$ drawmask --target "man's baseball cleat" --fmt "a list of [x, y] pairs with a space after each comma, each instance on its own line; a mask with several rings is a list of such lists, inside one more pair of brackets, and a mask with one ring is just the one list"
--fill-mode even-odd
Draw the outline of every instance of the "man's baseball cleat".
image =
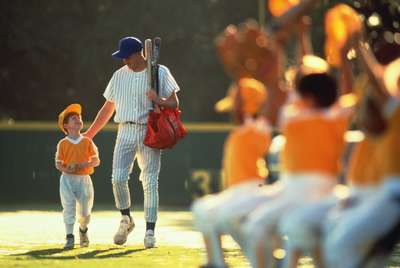
[[80, 247], [88, 247], [89, 245], [89, 241], [87, 232], [88, 230], [87, 228], [86, 231], [83, 231], [79, 228], [80, 243]]
[[75, 239], [74, 241], [74, 236], [72, 235], [67, 235], [66, 240], [66, 242], [63, 248], [63, 249], [68, 250], [73, 249], [74, 247]]
[[120, 220], [120, 225], [118, 230], [114, 237], [114, 243], [118, 245], [122, 245], [127, 241], [127, 237], [129, 234], [133, 229], [135, 226], [133, 219], [131, 217], [124, 215], [123, 214], [121, 221]]
[[156, 240], [154, 235], [154, 231], [152, 230], [147, 230], [145, 234], [144, 241], [144, 247], [147, 248], [151, 248], [155, 247]]

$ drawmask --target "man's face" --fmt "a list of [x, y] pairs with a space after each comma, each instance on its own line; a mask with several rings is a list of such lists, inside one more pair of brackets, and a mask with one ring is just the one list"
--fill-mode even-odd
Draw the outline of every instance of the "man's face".
[[80, 131], [83, 127], [83, 123], [81, 115], [75, 113], [68, 115], [68, 117], [65, 124], [64, 122], [64, 127], [67, 131], [69, 133], [72, 131]]

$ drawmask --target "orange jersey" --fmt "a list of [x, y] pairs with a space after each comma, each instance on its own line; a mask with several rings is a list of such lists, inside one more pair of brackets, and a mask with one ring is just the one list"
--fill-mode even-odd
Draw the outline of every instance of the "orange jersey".
[[[57, 147], [56, 158], [56, 162], [60, 161], [63, 165], [67, 165], [73, 163], [77, 164], [86, 162], [90, 161], [94, 157], [98, 157], [98, 151], [96, 146], [93, 141], [88, 138], [82, 136], [76, 141], [71, 139], [67, 137], [63, 139], [58, 143]], [[77, 175], [91, 175], [94, 171], [94, 167], [86, 167], [88, 168], [81, 169], [73, 173]]]
[[338, 108], [321, 111], [317, 111], [300, 107], [292, 106], [286, 108], [283, 114], [281, 126], [282, 133], [285, 137], [286, 141], [284, 148], [281, 154], [282, 168], [284, 172], [321, 172], [333, 175], [337, 175], [340, 167], [340, 159], [344, 146], [344, 134], [347, 128], [348, 123], [349, 113], [342, 113]]
[[268, 150], [271, 140], [269, 127], [265, 121], [260, 120], [248, 123], [247, 123], [232, 130], [226, 140], [224, 147], [223, 170], [227, 187], [252, 180], [259, 180], [267, 176], [266, 167], [261, 164], [265, 163], [264, 158]]
[[377, 155], [378, 165], [381, 167], [383, 176], [400, 176], [400, 106], [399, 104], [394, 112], [393, 112], [388, 120], [388, 126], [383, 135], [383, 136], [378, 139], [379, 144], [379, 148], [377, 150]]
[[348, 175], [349, 182], [357, 186], [362, 186], [377, 185], [382, 181], [382, 177], [379, 169], [377, 165], [377, 141], [369, 137], [365, 137], [361, 142], [357, 144], [353, 151], [350, 159]]

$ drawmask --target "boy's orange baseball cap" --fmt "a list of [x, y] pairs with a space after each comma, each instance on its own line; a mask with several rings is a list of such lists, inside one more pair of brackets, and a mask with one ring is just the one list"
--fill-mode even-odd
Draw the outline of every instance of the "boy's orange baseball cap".
[[239, 87], [240, 91], [242, 100], [242, 110], [244, 113], [253, 115], [257, 113], [261, 106], [265, 101], [267, 97], [267, 92], [266, 88], [263, 83], [255, 79], [251, 78], [241, 78], [237, 84], [232, 86], [228, 91], [227, 96], [219, 101], [215, 105], [215, 110], [218, 112], [227, 112], [232, 110], [234, 102], [235, 95]]
[[67, 132], [64, 128], [64, 118], [70, 113], [76, 113], [80, 115], [81, 115], [82, 109], [80, 104], [71, 104], [60, 113], [58, 117], [58, 125], [61, 130], [66, 134], [67, 134]]
[[307, 54], [302, 57], [300, 66], [299, 71], [302, 75], [314, 74], [319, 73], [329, 73], [330, 69], [330, 67], [327, 61], [320, 57], [311, 54]]

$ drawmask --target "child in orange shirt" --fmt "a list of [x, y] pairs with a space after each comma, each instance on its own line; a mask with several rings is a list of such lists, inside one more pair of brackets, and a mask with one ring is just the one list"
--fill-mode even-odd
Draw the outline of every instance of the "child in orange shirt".
[[225, 267], [220, 237], [224, 234], [231, 234], [235, 240], [235, 235], [232, 231], [233, 222], [251, 211], [258, 205], [268, 200], [270, 194], [261, 187], [264, 183], [268, 172], [264, 164], [264, 158], [268, 150], [271, 139], [269, 123], [264, 116], [257, 116], [260, 109], [266, 98], [267, 92], [265, 86], [257, 80], [250, 78], [242, 78], [229, 91], [227, 96], [216, 104], [216, 110], [220, 112], [231, 111], [237, 125], [229, 134], [225, 142], [222, 165], [225, 183], [227, 189], [217, 194], [207, 196], [195, 201], [192, 207], [195, 227], [203, 234], [207, 253], [207, 267]]
[[344, 141], [343, 136], [348, 124], [348, 114], [340, 111], [334, 106], [338, 93], [336, 79], [329, 74], [329, 65], [322, 59], [311, 55], [307, 55], [303, 57], [297, 76], [295, 90], [298, 96], [297, 100], [287, 104], [281, 108], [280, 127], [286, 141], [280, 156], [281, 157], [282, 171], [280, 177], [281, 190], [273, 198], [250, 213], [240, 226], [243, 238], [239, 243], [253, 267], [272, 267], [275, 261], [273, 254], [277, 253], [276, 249], [280, 246], [281, 241], [278, 230], [279, 223], [285, 215], [294, 210], [309, 203], [315, 202], [328, 195], [336, 184], [341, 153], [344, 148]]
[[[335, 226], [330, 228], [324, 243], [324, 254], [327, 267], [342, 267], [346, 268], [361, 267], [383, 267], [387, 258], [399, 240], [400, 220], [399, 200], [400, 192], [400, 100], [399, 96], [400, 84], [400, 58], [393, 60], [389, 65], [383, 66], [378, 62], [370, 49], [365, 45], [361, 31], [354, 33], [351, 40], [365, 72], [369, 75], [371, 87], [366, 91], [359, 114], [359, 123], [361, 127], [374, 143], [375, 158], [368, 163], [376, 169], [381, 183], [378, 189], [368, 198], [345, 214]], [[390, 53], [395, 57], [398, 49]]]
[[78, 104], [72, 104], [59, 114], [58, 123], [59, 127], [67, 136], [58, 142], [55, 160], [56, 168], [62, 172], [60, 180], [60, 195], [63, 208], [63, 214], [66, 231], [66, 242], [63, 249], [73, 249], [75, 240], [73, 233], [76, 211], [76, 204], [78, 204], [79, 221], [80, 225], [79, 231], [81, 247], [86, 247], [90, 244], [87, 233], [88, 229], [87, 226], [90, 220], [90, 216], [93, 203], [94, 192], [92, 182], [90, 176], [94, 171], [94, 167], [97, 167], [100, 163], [97, 147], [89, 138], [82, 136], [80, 132], [83, 127], [81, 115], [81, 106]]

